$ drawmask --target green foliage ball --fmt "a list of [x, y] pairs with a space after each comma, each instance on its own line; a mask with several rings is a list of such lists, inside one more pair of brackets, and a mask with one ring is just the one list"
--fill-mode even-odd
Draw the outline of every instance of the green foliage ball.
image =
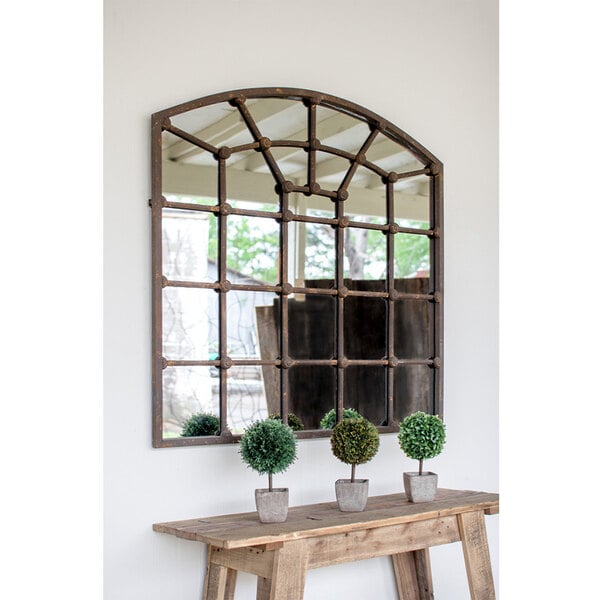
[[185, 422], [181, 435], [185, 437], [189, 437], [213, 435], [217, 435], [220, 425], [219, 417], [209, 413], [197, 413], [188, 418]]
[[398, 437], [401, 448], [408, 458], [419, 460], [430, 459], [440, 454], [443, 448], [445, 441], [445, 426], [442, 420], [436, 415], [427, 414], [421, 411], [418, 411], [408, 416], [401, 422]]
[[[288, 413], [288, 424], [292, 429], [294, 431], [300, 431], [304, 429], [304, 426], [300, 418], [293, 413]], [[281, 417], [279, 413], [274, 413], [269, 415], [269, 419], [275, 419], [281, 421]]]
[[296, 458], [296, 438], [291, 427], [276, 419], [267, 419], [262, 421], [258, 421], [249, 426], [240, 439], [240, 453], [243, 461], [251, 468], [261, 474], [272, 474], [285, 471]]
[[[332, 429], [336, 423], [336, 414], [334, 408], [326, 413], [323, 417], [320, 422], [320, 429]], [[362, 416], [355, 410], [351, 408], [343, 409], [343, 414], [342, 418], [362, 418]]]
[[379, 448], [379, 433], [374, 425], [369, 421], [361, 417], [357, 418], [345, 418], [336, 425], [333, 429], [331, 439], [331, 446], [333, 454], [340, 460], [347, 464], [362, 464], [367, 462], [375, 456]]

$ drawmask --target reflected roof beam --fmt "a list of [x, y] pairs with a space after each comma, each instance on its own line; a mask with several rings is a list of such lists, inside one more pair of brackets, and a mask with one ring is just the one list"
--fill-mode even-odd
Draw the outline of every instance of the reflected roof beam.
[[[220, 146], [236, 135], [247, 129], [246, 125], [237, 109], [233, 109], [231, 113], [212, 124], [193, 133], [194, 136], [215, 146]], [[264, 99], [263, 101], [252, 104], [249, 108], [253, 117], [257, 123], [289, 108], [275, 99]], [[167, 149], [166, 154], [169, 160], [182, 161], [205, 151], [183, 140], [174, 144]]]

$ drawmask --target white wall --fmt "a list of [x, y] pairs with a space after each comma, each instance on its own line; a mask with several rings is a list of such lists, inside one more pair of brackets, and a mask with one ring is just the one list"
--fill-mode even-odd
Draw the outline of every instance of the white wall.
[[[151, 445], [150, 311], [149, 116], [153, 112], [190, 99], [229, 89], [262, 86], [305, 87], [347, 98], [389, 119], [422, 143], [444, 162], [446, 238], [445, 417], [448, 433], [446, 451], [428, 466], [439, 473], [441, 486], [492, 491], [498, 490], [498, 342], [497, 129], [498, 125], [497, 0], [380, 0], [355, 4], [342, 0], [221, 0], [217, 2], [173, 0], [105, 0], [105, 371], [104, 454], [105, 597], [110, 600], [199, 599], [205, 561], [205, 546], [152, 532], [151, 523], [253, 509], [253, 491], [261, 479], [241, 464], [236, 446], [154, 449]], [[306, 599], [394, 598], [392, 570], [386, 558], [308, 572]], [[298, 462], [277, 481], [290, 488], [291, 504], [333, 500], [333, 482], [347, 471], [330, 453], [327, 440], [301, 441]], [[394, 435], [383, 436], [380, 453], [363, 470], [374, 494], [402, 491], [401, 473], [412, 466], [401, 454]], [[460, 544], [432, 550], [435, 595], [446, 600], [463, 600], [468, 594]], [[488, 517], [487, 524], [496, 583], [498, 556], [498, 517]], [[253, 598], [254, 578], [243, 574], [238, 581], [238, 599]]]

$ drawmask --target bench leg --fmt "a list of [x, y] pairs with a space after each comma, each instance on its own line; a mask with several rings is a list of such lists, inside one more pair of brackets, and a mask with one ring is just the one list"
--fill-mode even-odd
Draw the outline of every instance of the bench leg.
[[271, 578], [258, 577], [256, 600], [303, 600], [308, 558], [307, 546], [303, 539], [284, 543], [280, 548], [275, 551]]
[[470, 592], [471, 600], [495, 600], [495, 595], [489, 551], [483, 511], [474, 511], [457, 515], [459, 529], [463, 550]]
[[233, 600], [234, 596], [237, 577], [237, 571], [220, 565], [214, 564], [212, 561], [213, 548], [209, 546], [207, 561], [207, 569], [204, 581], [203, 600]]
[[411, 551], [393, 555], [391, 556], [395, 577], [399, 600], [433, 600], [433, 591], [430, 560], [429, 553], [429, 549], [426, 548], [421, 550]]

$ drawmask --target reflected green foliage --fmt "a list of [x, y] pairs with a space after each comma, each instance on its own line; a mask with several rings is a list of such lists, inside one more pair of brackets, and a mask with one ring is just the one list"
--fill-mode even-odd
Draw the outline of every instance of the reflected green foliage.
[[[336, 417], [335, 408], [326, 413], [323, 417], [320, 422], [320, 429], [332, 429], [336, 422]], [[343, 410], [342, 418], [363, 418], [356, 410], [351, 408], [348, 408]]]
[[[288, 424], [292, 429], [294, 431], [300, 431], [304, 429], [304, 425], [299, 417], [293, 413], [288, 413]], [[274, 413], [269, 415], [269, 419], [275, 419], [281, 421], [281, 417], [279, 413]]]
[[211, 435], [217, 435], [220, 425], [219, 418], [213, 414], [207, 413], [197, 413], [188, 418], [185, 422], [181, 435], [184, 437], [191, 437]]
[[[274, 220], [236, 215], [227, 219], [227, 267], [260, 281], [269, 282], [278, 282], [279, 227]], [[209, 259], [216, 261], [218, 254], [218, 219], [211, 219], [209, 226], [209, 242], [208, 255]], [[269, 205], [254, 204], [243, 208], [251, 208], [255, 210], [269, 210]]]

